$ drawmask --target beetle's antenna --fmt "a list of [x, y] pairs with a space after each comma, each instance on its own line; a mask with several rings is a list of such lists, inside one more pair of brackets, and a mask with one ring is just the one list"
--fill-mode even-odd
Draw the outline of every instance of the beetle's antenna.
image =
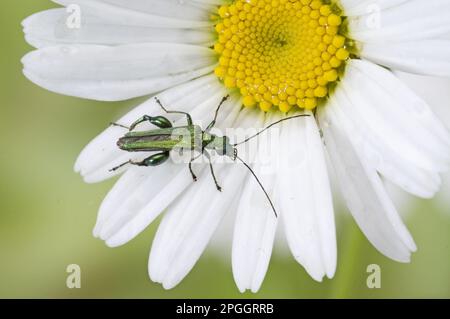
[[293, 119], [303, 117], [307, 117], [311, 115], [307, 114], [300, 114], [302, 115], [298, 115], [285, 118], [275, 122], [271, 124], [254, 135], [249, 137], [242, 141], [238, 143], [233, 144], [233, 146], [237, 146], [243, 144], [256, 137], [257, 137], [264, 132], [272, 127], [285, 121]]
[[236, 159], [238, 159], [241, 163], [245, 165], [255, 178], [257, 182], [261, 188], [269, 202], [276, 218], [278, 218], [278, 215], [273, 203], [264, 187], [259, 179], [256, 174], [250, 166], [238, 156], [236, 154]]

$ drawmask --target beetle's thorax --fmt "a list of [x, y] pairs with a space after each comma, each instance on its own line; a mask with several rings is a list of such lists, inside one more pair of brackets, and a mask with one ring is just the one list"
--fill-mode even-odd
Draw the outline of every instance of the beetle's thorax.
[[208, 150], [211, 150], [216, 152], [220, 155], [227, 156], [235, 160], [236, 156], [236, 151], [234, 146], [230, 144], [229, 138], [226, 136], [221, 137], [205, 132], [203, 134], [203, 147]]

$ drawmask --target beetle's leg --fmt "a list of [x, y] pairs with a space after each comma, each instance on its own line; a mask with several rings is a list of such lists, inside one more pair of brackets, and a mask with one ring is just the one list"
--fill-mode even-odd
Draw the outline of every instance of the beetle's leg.
[[134, 122], [132, 123], [130, 127], [117, 123], [112, 122], [111, 125], [124, 128], [130, 131], [132, 131], [140, 124], [147, 121], [152, 124], [160, 128], [169, 128], [173, 127], [173, 126], [169, 119], [165, 118], [167, 117], [159, 116], [154, 117], [147, 115], [145, 115], [140, 118]]
[[133, 165], [140, 166], [144, 166], [148, 167], [153, 166], [158, 166], [164, 163], [170, 156], [169, 152], [163, 152], [155, 154], [154, 154], [148, 157], [141, 161], [136, 161], [130, 160], [121, 164], [121, 165], [114, 167], [109, 171], [113, 172], [124, 166], [128, 164]]
[[131, 160], [128, 161], [123, 163], [109, 170], [109, 172], [114, 172], [126, 165], [131, 163]]
[[204, 151], [204, 153], [207, 158], [209, 162], [210, 171], [217, 189], [220, 193], [222, 191], [222, 187], [218, 184], [217, 179], [215, 175], [214, 169], [212, 164], [211, 157], [209, 153], [210, 152]]
[[145, 115], [143, 116], [131, 124], [130, 128], [128, 129], [131, 131], [135, 129], [138, 125], [144, 122], [152, 120], [151, 119], [151, 117], [147, 115]]
[[112, 126], [120, 127], [125, 129], [130, 130], [130, 129], [129, 127], [118, 123], [112, 122], [109, 124]]
[[197, 156], [194, 156], [192, 152], [192, 154], [191, 159], [188, 166], [189, 168], [189, 170], [194, 181], [195, 182], [197, 181], [197, 177], [194, 172], [192, 166], [193, 162], [201, 156], [201, 154]]
[[162, 164], [168, 160], [170, 156], [169, 152], [162, 152], [160, 153], [154, 154], [148, 157], [143, 160], [138, 162], [130, 161], [130, 164], [138, 166], [158, 166]]
[[129, 130], [131, 131], [135, 129], [138, 125], [144, 122], [148, 122], [160, 128], [170, 128], [172, 127], [172, 123], [166, 118], [161, 116], [153, 117], [148, 115], [144, 115], [133, 123], [130, 127]]
[[194, 181], [195, 182], [197, 181], [197, 177], [194, 172], [192, 168], [192, 165], [193, 161], [192, 159], [189, 163], [189, 170]]
[[224, 103], [229, 97], [229, 95], [226, 95], [221, 101], [216, 110], [214, 119], [213, 120], [208, 126], [205, 131], [207, 131], [206, 132], [210, 130], [215, 126], [220, 109]]
[[189, 113], [180, 111], [170, 111], [165, 108], [161, 102], [156, 96], [155, 99], [156, 101], [164, 111], [169, 114], [182, 114], [186, 116], [187, 118], [187, 122], [189, 126], [193, 125], [193, 121], [191, 115]]

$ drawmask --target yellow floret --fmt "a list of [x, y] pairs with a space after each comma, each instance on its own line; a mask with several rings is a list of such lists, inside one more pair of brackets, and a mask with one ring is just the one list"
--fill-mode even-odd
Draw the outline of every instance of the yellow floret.
[[346, 37], [339, 33], [343, 18], [336, 4], [321, 0], [235, 0], [229, 4], [221, 6], [218, 10], [218, 18], [215, 28], [218, 38], [213, 50], [219, 55], [218, 65], [213, 73], [222, 80], [225, 86], [230, 89], [238, 89], [243, 98], [242, 103], [247, 107], [258, 105], [260, 109], [266, 112], [274, 106], [283, 112], [287, 112], [295, 106], [311, 110], [318, 106], [319, 100], [327, 98], [329, 91], [329, 85], [339, 80], [339, 76], [342, 66], [350, 56], [346, 46]]

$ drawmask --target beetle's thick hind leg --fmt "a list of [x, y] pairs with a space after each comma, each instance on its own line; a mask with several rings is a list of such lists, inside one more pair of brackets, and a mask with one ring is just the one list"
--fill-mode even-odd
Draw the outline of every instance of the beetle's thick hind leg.
[[144, 167], [158, 166], [162, 164], [168, 160], [170, 156], [169, 152], [163, 152], [155, 154], [154, 154], [148, 157], [141, 161], [136, 161], [130, 160], [119, 165], [109, 170], [112, 172], [116, 171], [124, 166], [128, 164], [138, 166], [146, 166]]
[[146, 122], [148, 122], [158, 127], [159, 128], [169, 128], [173, 127], [172, 123], [167, 118], [160, 116], [153, 117], [148, 115], [144, 115], [133, 123], [131, 125], [129, 129], [131, 131], [135, 129], [139, 124]]
[[151, 117], [147, 115], [145, 115], [143, 116], [131, 124], [131, 125], [129, 129], [131, 131], [132, 131], [140, 124], [151, 120]]
[[218, 183], [214, 170], [213, 165], [211, 159], [211, 157], [209, 153], [205, 151], [204, 153], [207, 158], [209, 162], [210, 171], [217, 189], [220, 192], [222, 192], [222, 188]]

